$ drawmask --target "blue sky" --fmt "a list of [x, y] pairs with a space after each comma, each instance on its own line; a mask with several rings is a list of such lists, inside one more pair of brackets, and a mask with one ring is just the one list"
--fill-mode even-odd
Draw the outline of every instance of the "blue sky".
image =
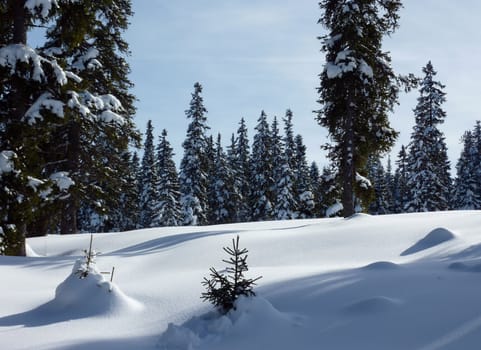
[[[295, 132], [302, 134], [308, 149], [308, 157], [322, 165], [327, 163], [319, 146], [328, 141], [326, 131], [315, 122], [313, 110], [318, 108], [316, 87], [324, 62], [317, 36], [324, 34], [324, 29], [316, 22], [321, 14], [317, 0], [178, 0], [133, 0], [134, 17], [126, 37], [133, 53], [129, 60], [132, 70], [131, 78], [136, 85], [134, 92], [138, 99], [136, 123], [143, 132], [148, 119], [152, 119], [158, 136], [165, 127], [179, 159], [182, 154], [181, 144], [184, 139], [188, 123], [184, 111], [188, 107], [194, 83], [198, 81], [203, 85], [208, 122], [214, 135], [222, 133], [224, 146], [228, 144], [231, 133], [236, 131], [241, 117], [246, 119], [251, 140], [254, 133], [253, 129], [262, 109], [271, 117], [283, 118], [287, 107], [293, 110]], [[421, 69], [430, 59], [438, 73], [438, 79], [446, 85], [447, 101], [444, 107], [448, 115], [446, 123], [440, 127], [445, 132], [452, 163], [457, 160], [460, 150], [459, 140], [464, 131], [471, 128], [481, 116], [476, 103], [481, 96], [477, 83], [481, 75], [481, 45], [478, 25], [481, 3], [475, 0], [405, 0], [398, 31], [385, 41], [385, 49], [390, 51], [396, 72], [421, 74]], [[401, 134], [393, 153], [394, 158], [401, 144], [408, 144], [414, 120], [413, 110], [418, 95], [415, 91], [401, 97], [400, 104], [391, 118], [392, 124]]]

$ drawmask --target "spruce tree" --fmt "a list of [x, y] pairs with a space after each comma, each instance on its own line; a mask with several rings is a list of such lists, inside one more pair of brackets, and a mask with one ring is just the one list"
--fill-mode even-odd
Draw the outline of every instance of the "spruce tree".
[[273, 188], [273, 169], [270, 130], [266, 114], [262, 111], [255, 129], [257, 131], [254, 137], [252, 148], [251, 162], [252, 166], [251, 179], [251, 192], [252, 214], [252, 220], [257, 221], [265, 221], [273, 218], [272, 188]]
[[407, 151], [404, 145], [403, 145], [398, 155], [398, 158], [396, 162], [396, 169], [394, 174], [393, 183], [394, 190], [393, 193], [393, 198], [394, 204], [393, 213], [400, 213], [404, 212], [406, 204], [409, 200], [409, 190], [407, 182], [408, 180], [408, 156]]
[[156, 150], [157, 156], [155, 167], [158, 175], [158, 185], [157, 189], [159, 201], [157, 206], [154, 211], [154, 215], [152, 223], [153, 226], [177, 226], [182, 224], [182, 215], [180, 203], [180, 196], [178, 175], [175, 164], [173, 159], [174, 153], [169, 141], [167, 139], [167, 131], [164, 129], [162, 133]]
[[[62, 2], [55, 19], [46, 34], [48, 40], [40, 49], [42, 53], [59, 61], [82, 79], [78, 93], [74, 95], [70, 105], [81, 103], [87, 105], [90, 111], [95, 111], [95, 118], [89, 117], [81, 106], [65, 116], [65, 122], [55, 127], [55, 137], [51, 143], [47, 144], [45, 153], [54, 158], [49, 161], [50, 166], [45, 169], [46, 173], [67, 172], [73, 181], [69, 196], [60, 201], [61, 210], [60, 233], [73, 233], [85, 226], [77, 217], [80, 208], [83, 213], [90, 212], [92, 216], [102, 218], [102, 222], [100, 229], [108, 231], [118, 229], [116, 216], [123, 215], [116, 210], [121, 206], [122, 194], [133, 190], [124, 179], [129, 169], [127, 158], [129, 144], [138, 145], [139, 136], [134, 126], [132, 118], [135, 112], [134, 104], [135, 98], [128, 90], [134, 85], [127, 79], [130, 69], [126, 59], [129, 53], [128, 45], [122, 37], [123, 32], [127, 29], [129, 18], [132, 14], [130, 0], [104, 0], [93, 2], [86, 0]], [[88, 214], [83, 220], [92, 221]], [[89, 168], [88, 173], [81, 168]]]
[[319, 22], [328, 30], [328, 34], [322, 37], [322, 49], [326, 54], [326, 63], [320, 76], [319, 101], [322, 107], [317, 114], [318, 123], [327, 128], [333, 143], [327, 146], [331, 160], [339, 165], [339, 175], [342, 185], [343, 216], [351, 216], [355, 211], [355, 196], [360, 197], [359, 190], [362, 186], [356, 186], [357, 173], [364, 169], [368, 156], [389, 151], [398, 134], [389, 124], [388, 114], [397, 102], [399, 93], [398, 80], [391, 67], [389, 53], [382, 51], [382, 43], [384, 36], [392, 34], [398, 25], [398, 12], [402, 5], [400, 0], [354, 0], [350, 1], [322, 0], [320, 6], [324, 13]]
[[295, 138], [296, 149], [295, 152], [295, 163], [296, 169], [294, 169], [296, 180], [296, 191], [295, 196], [297, 212], [297, 218], [310, 218], [314, 216], [314, 211], [315, 205], [312, 185], [310, 179], [310, 174], [306, 156], [306, 148], [303, 142], [302, 136], [298, 134]]
[[369, 179], [373, 185], [374, 193], [374, 199], [370, 202], [368, 213], [375, 215], [380, 215], [389, 213], [389, 190], [388, 185], [386, 182], [386, 173], [379, 157], [375, 157], [371, 156], [367, 163], [367, 174]]
[[293, 178], [292, 171], [290, 168], [288, 159], [285, 153], [279, 160], [280, 162], [277, 166], [279, 167], [277, 179], [276, 190], [276, 199], [274, 211], [275, 213], [275, 218], [278, 220], [288, 220], [297, 218], [297, 214], [294, 207], [295, 200], [292, 189], [293, 183]]
[[409, 189], [409, 200], [405, 207], [406, 211], [411, 212], [434, 211], [449, 209], [451, 187], [450, 168], [444, 134], [438, 129], [438, 125], [443, 123], [446, 115], [441, 105], [446, 101], [443, 84], [435, 80], [436, 73], [430, 61], [428, 64], [423, 68], [424, 78], [421, 83], [417, 105], [414, 110], [415, 118], [415, 124], [409, 146], [408, 165], [408, 176], [407, 185]]
[[318, 166], [316, 162], [312, 161], [310, 168], [310, 180], [313, 196], [314, 206], [313, 213], [313, 217], [321, 217], [321, 211], [320, 207], [321, 203], [321, 199], [320, 178], [320, 171]]
[[237, 131], [236, 148], [236, 164], [232, 166], [237, 170], [235, 176], [239, 193], [239, 197], [240, 203], [238, 207], [238, 221], [243, 222], [248, 222], [251, 218], [251, 193], [252, 189], [251, 184], [251, 160], [248, 131], [243, 117], [239, 123], [239, 127]]
[[330, 165], [323, 167], [323, 169], [320, 177], [320, 181], [319, 192], [321, 196], [320, 201], [320, 209], [321, 217], [328, 217], [339, 216], [342, 214], [341, 189], [339, 185], [338, 176], [338, 172], [337, 167], [332, 162]]
[[241, 222], [241, 211], [243, 210], [248, 211], [248, 207], [244, 208], [244, 200], [241, 191], [242, 183], [240, 179], [242, 175], [242, 171], [239, 165], [239, 160], [237, 152], [238, 147], [236, 138], [234, 133], [232, 133], [231, 138], [230, 144], [227, 149], [226, 160], [226, 165], [228, 172], [228, 180], [230, 184], [230, 206], [233, 208], [230, 214], [229, 222]]
[[[2, 236], [3, 254], [14, 255], [25, 255], [25, 237], [30, 234], [28, 227], [39, 214], [39, 210], [61, 193], [67, 191], [71, 182], [67, 174], [56, 174], [51, 180], [44, 170], [47, 160], [41, 148], [54, 137], [51, 131], [52, 123], [62, 123], [69, 103], [79, 80], [75, 74], [65, 71], [56, 60], [41, 54], [27, 45], [27, 33], [36, 26], [45, 24], [53, 18], [55, 10], [55, 3], [46, 2], [42, 3], [19, 1], [4, 1], [0, 6], [0, 79], [2, 83], [0, 87], [0, 153], [3, 163], [0, 169], [0, 231]], [[63, 180], [60, 185], [55, 180], [63, 176]]]
[[186, 139], [183, 143], [184, 153], [180, 167], [180, 183], [181, 201], [183, 220], [183, 225], [200, 225], [207, 224], [208, 214], [207, 191], [208, 160], [205, 153], [208, 146], [207, 136], [206, 133], [208, 129], [206, 115], [207, 111], [203, 104], [202, 91], [202, 87], [200, 83], [195, 83], [189, 110], [185, 111], [187, 118], [191, 120], [188, 127]]
[[462, 139], [463, 145], [463, 149], [456, 166], [457, 175], [455, 181], [453, 199], [453, 208], [463, 210], [474, 210], [481, 209], [481, 201], [480, 190], [481, 184], [479, 181], [479, 175], [478, 171], [479, 165], [480, 155], [477, 148], [476, 141], [471, 131], [466, 131]]
[[159, 180], [156, 165], [154, 143], [152, 120], [149, 120], [147, 125], [143, 150], [144, 151], [141, 163], [139, 185], [139, 228], [147, 228], [153, 226], [153, 218], [155, 217], [159, 202], [159, 192], [158, 194]]
[[232, 198], [234, 195], [234, 187], [233, 178], [227, 162], [226, 155], [223, 150], [221, 143], [221, 136], [219, 133], [217, 139], [215, 148], [214, 167], [215, 171], [212, 177], [212, 190], [211, 199], [212, 203], [211, 208], [212, 215], [211, 224], [219, 224], [232, 222], [236, 208], [233, 204]]

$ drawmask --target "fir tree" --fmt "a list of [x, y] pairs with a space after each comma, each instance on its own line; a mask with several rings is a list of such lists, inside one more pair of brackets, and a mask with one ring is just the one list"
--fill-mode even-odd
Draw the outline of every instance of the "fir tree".
[[313, 196], [314, 205], [313, 214], [314, 217], [321, 217], [321, 211], [320, 207], [321, 203], [321, 199], [320, 178], [320, 171], [318, 166], [316, 162], [312, 162], [310, 168], [310, 180]]
[[[136, 110], [133, 105], [135, 98], [129, 91], [133, 84], [127, 79], [130, 69], [125, 57], [129, 54], [128, 45], [122, 37], [132, 13], [130, 0], [103, 0], [93, 3], [87, 0], [63, 2], [57, 11], [58, 15], [47, 32], [47, 42], [39, 49], [42, 53], [59, 61], [82, 79], [81, 88], [73, 97], [71, 105], [83, 104], [96, 113], [95, 118], [89, 117], [81, 106], [65, 115], [64, 123], [58, 124], [54, 130], [55, 136], [44, 148], [44, 152], [52, 158], [44, 171], [48, 174], [61, 171], [69, 174], [73, 181], [69, 196], [63, 196], [60, 202], [61, 210], [60, 233], [73, 233], [79, 229], [85, 229], [85, 222], [79, 222], [77, 217], [80, 207], [84, 214], [91, 212], [83, 218], [89, 222], [100, 217], [102, 222], [98, 229], [108, 231], [118, 229], [116, 217], [122, 214], [116, 212], [121, 205], [122, 193], [131, 191], [130, 184], [123, 180], [128, 171], [129, 164], [126, 160], [129, 144], [137, 144], [140, 138], [131, 119]], [[87, 173], [81, 168], [89, 168]]]
[[382, 51], [382, 41], [384, 36], [392, 34], [398, 25], [398, 12], [401, 7], [401, 0], [378, 1], [374, 0], [353, 0], [348, 2], [335, 0], [324, 0], [319, 3], [324, 13], [319, 22], [330, 32], [322, 38], [322, 49], [326, 54], [326, 63], [320, 76], [321, 80], [319, 91], [322, 109], [318, 111], [317, 119], [320, 124], [327, 128], [333, 144], [327, 146], [332, 161], [339, 164], [339, 174], [342, 185], [343, 216], [351, 216], [355, 211], [355, 204], [354, 196], [360, 197], [356, 180], [359, 171], [364, 169], [368, 156], [372, 154], [380, 154], [389, 150], [397, 137], [397, 133], [390, 127], [387, 114], [391, 112], [398, 99], [398, 80], [391, 68], [389, 53]]
[[139, 228], [153, 227], [153, 218], [155, 217], [160, 200], [158, 190], [159, 180], [156, 166], [155, 155], [153, 129], [152, 122], [150, 119], [147, 124], [144, 146], [143, 148], [144, 152], [142, 159], [140, 172], [139, 187]]
[[236, 148], [236, 164], [232, 167], [237, 170], [235, 176], [239, 194], [240, 203], [237, 210], [238, 216], [238, 221], [243, 222], [249, 221], [251, 217], [251, 180], [251, 172], [250, 151], [248, 133], [244, 118], [242, 118], [239, 124], [239, 127], [237, 131]]
[[406, 204], [409, 200], [409, 190], [407, 182], [408, 180], [408, 158], [407, 151], [404, 145], [403, 145], [398, 155], [398, 158], [396, 162], [397, 167], [394, 174], [393, 183], [394, 190], [393, 195], [394, 206], [393, 211], [395, 213], [400, 213], [404, 212]]
[[271, 137], [266, 114], [262, 111], [255, 129], [257, 132], [254, 137], [251, 160], [252, 167], [251, 180], [251, 188], [252, 220], [257, 221], [265, 221], [273, 218], [273, 207], [272, 198], [273, 176], [272, 178], [273, 169], [271, 143]]
[[367, 173], [368, 177], [373, 185], [374, 193], [374, 200], [369, 204], [369, 214], [380, 215], [389, 213], [389, 191], [388, 186], [386, 182], [386, 173], [379, 157], [370, 157], [367, 163]]
[[241, 215], [241, 211], [248, 211], [248, 206], [244, 207], [244, 200], [241, 191], [242, 183], [240, 179], [242, 175], [242, 171], [239, 165], [239, 160], [237, 152], [238, 147], [236, 138], [233, 132], [231, 136], [231, 141], [230, 145], [227, 150], [226, 160], [226, 164], [228, 172], [228, 180], [230, 184], [230, 205], [232, 209], [229, 220], [231, 222], [241, 222]]
[[[3, 159], [0, 174], [0, 231], [3, 237], [3, 253], [10, 255], [25, 255], [25, 237], [29, 234], [28, 225], [42, 215], [38, 212], [50, 202], [65, 195], [72, 182], [66, 173], [45, 174], [45, 166], [49, 160], [43, 152], [43, 145], [50, 143], [54, 136], [51, 127], [57, 123], [63, 123], [68, 110], [74, 110], [80, 103], [72, 107], [71, 103], [79, 82], [78, 76], [65, 70], [55, 59], [41, 54], [27, 45], [27, 34], [33, 28], [53, 20], [55, 12], [55, 3], [45, 2], [41, 3], [20, 1], [4, 1], [0, 7], [1, 30], [0, 41], [0, 79], [2, 83], [0, 89], [0, 154]], [[55, 181], [64, 176], [61, 182]]]
[[446, 115], [441, 106], [445, 101], [444, 85], [434, 79], [436, 74], [430, 61], [423, 69], [425, 76], [421, 83], [420, 94], [417, 105], [414, 110], [415, 116], [415, 124], [409, 147], [408, 165], [408, 176], [407, 185], [410, 191], [409, 200], [405, 208], [408, 212], [447, 210], [449, 206], [451, 187], [450, 168], [444, 136], [437, 126], [443, 123]]
[[225, 274], [220, 272], [213, 268], [210, 268], [210, 279], [204, 278], [202, 285], [206, 287], [207, 291], [203, 293], [201, 297], [205, 301], [210, 301], [220, 312], [224, 314], [235, 308], [235, 302], [240, 296], [251, 297], [256, 295], [252, 288], [261, 277], [250, 279], [243, 276], [248, 270], [248, 266], [246, 261], [248, 256], [248, 250], [239, 248], [239, 235], [236, 240], [232, 239], [232, 248], [228, 247], [222, 248], [229, 256], [229, 260], [222, 260], [229, 265], [225, 270]]
[[187, 118], [191, 120], [188, 128], [186, 138], [183, 143], [184, 153], [180, 167], [180, 183], [181, 201], [183, 220], [183, 225], [202, 225], [207, 223], [208, 208], [207, 197], [207, 187], [208, 161], [205, 153], [208, 146], [206, 133], [208, 129], [206, 115], [207, 111], [203, 104], [202, 91], [202, 87], [200, 83], [195, 83], [189, 110], [185, 111]]
[[321, 196], [320, 203], [321, 217], [326, 217], [339, 216], [342, 214], [341, 191], [339, 184], [338, 177], [338, 173], [337, 169], [333, 163], [331, 165], [323, 167], [322, 173], [320, 177], [320, 181], [319, 192]]
[[463, 145], [463, 149], [456, 166], [457, 176], [455, 180], [453, 200], [453, 206], [455, 209], [468, 210], [466, 209], [474, 210], [481, 209], [481, 203], [479, 175], [478, 171], [479, 167], [480, 155], [477, 148], [476, 141], [471, 131], [466, 131], [462, 139]]
[[211, 222], [213, 224], [219, 224], [232, 222], [232, 218], [234, 217], [234, 213], [236, 209], [231, 198], [234, 196], [234, 187], [233, 178], [227, 163], [226, 156], [221, 145], [221, 135], [218, 134], [215, 151], [214, 164], [215, 174], [212, 178], [213, 187], [212, 196], [212, 205], [211, 209], [213, 216]]
[[180, 203], [180, 196], [178, 175], [173, 158], [174, 154], [173, 149], [167, 139], [167, 131], [163, 129], [157, 148], [157, 156], [156, 167], [159, 180], [157, 190], [159, 198], [158, 206], [155, 208], [152, 226], [177, 226], [182, 224], [182, 215]]
[[302, 218], [310, 218], [314, 216], [313, 212], [314, 212], [315, 205], [313, 191], [310, 180], [310, 175], [306, 157], [306, 148], [303, 142], [303, 139], [301, 135], [296, 135], [295, 140], [296, 147], [295, 154], [295, 163], [296, 169], [294, 170], [296, 175], [296, 190], [295, 197], [297, 204], [297, 217]]

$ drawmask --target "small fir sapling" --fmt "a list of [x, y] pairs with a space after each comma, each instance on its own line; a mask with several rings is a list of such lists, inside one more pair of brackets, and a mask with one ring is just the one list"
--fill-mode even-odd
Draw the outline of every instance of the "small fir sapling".
[[232, 247], [224, 247], [223, 249], [229, 256], [228, 260], [221, 260], [229, 265], [225, 268], [225, 273], [219, 272], [213, 267], [210, 268], [210, 279], [204, 278], [202, 285], [206, 287], [207, 291], [201, 294], [201, 298], [205, 301], [211, 302], [218, 310], [224, 314], [235, 308], [235, 302], [241, 295], [246, 297], [255, 296], [255, 292], [253, 291], [253, 287], [262, 276], [252, 279], [248, 279], [244, 277], [244, 273], [249, 270], [246, 262], [248, 250], [245, 248], [239, 249], [239, 235], [237, 238], [232, 240]]
[[93, 235], [91, 235], [90, 240], [89, 248], [88, 250], [84, 250], [84, 261], [80, 266], [76, 272], [76, 274], [78, 274], [80, 279], [83, 279], [87, 277], [90, 271], [91, 267], [91, 265], [95, 264], [95, 260], [98, 254], [99, 253], [92, 249]]

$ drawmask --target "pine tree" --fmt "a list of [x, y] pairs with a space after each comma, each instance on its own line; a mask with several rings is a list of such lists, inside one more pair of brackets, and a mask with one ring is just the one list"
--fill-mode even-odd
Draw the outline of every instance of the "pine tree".
[[321, 37], [323, 50], [326, 54], [326, 63], [320, 76], [321, 82], [318, 91], [320, 95], [319, 102], [322, 106], [317, 115], [318, 122], [328, 129], [333, 144], [327, 146], [332, 161], [339, 164], [339, 174], [342, 184], [343, 216], [350, 216], [356, 211], [354, 196], [361, 197], [360, 186], [355, 186], [359, 171], [364, 169], [368, 156], [374, 154], [380, 154], [389, 150], [397, 137], [397, 133], [390, 127], [387, 114], [391, 112], [398, 99], [398, 80], [391, 68], [389, 53], [382, 51], [382, 38], [394, 32], [398, 24], [398, 12], [402, 5], [400, 0], [379, 1], [375, 0], [354, 0], [350, 1], [324, 0], [319, 4], [324, 13], [319, 22], [329, 31], [328, 35]]
[[221, 144], [221, 136], [219, 133], [218, 136], [215, 148], [214, 167], [215, 171], [212, 177], [212, 189], [211, 199], [212, 203], [211, 207], [212, 217], [210, 223], [217, 224], [228, 223], [232, 221], [236, 209], [231, 199], [234, 194], [234, 189], [233, 178], [227, 163], [226, 157]]
[[369, 209], [369, 213], [375, 215], [380, 215], [389, 213], [388, 186], [386, 182], [386, 173], [379, 157], [375, 157], [371, 156], [367, 163], [367, 174], [369, 179], [373, 185], [374, 193], [374, 200], [370, 202]]
[[340, 216], [342, 212], [341, 194], [341, 190], [339, 185], [338, 176], [338, 170], [334, 164], [329, 164], [331, 165], [323, 167], [322, 173], [320, 177], [320, 183], [319, 192], [321, 196], [320, 203], [321, 217], [325, 217]]
[[285, 152], [277, 162], [278, 172], [277, 176], [276, 193], [276, 199], [274, 211], [277, 220], [286, 220], [295, 219], [297, 216], [294, 197], [292, 188], [293, 184], [293, 176], [288, 157]]
[[206, 224], [208, 218], [207, 187], [208, 161], [205, 153], [208, 146], [206, 133], [209, 128], [207, 125], [207, 119], [205, 115], [207, 111], [203, 104], [202, 91], [202, 87], [200, 83], [195, 83], [189, 110], [185, 112], [187, 117], [191, 122], [188, 127], [186, 139], [183, 143], [184, 153], [180, 167], [180, 174], [179, 178], [180, 182], [181, 202], [184, 225], [201, 225]]
[[479, 175], [478, 171], [479, 165], [480, 155], [477, 148], [476, 141], [471, 131], [466, 131], [462, 139], [463, 145], [463, 149], [456, 166], [457, 176], [455, 180], [453, 200], [453, 208], [464, 210], [474, 210], [481, 209], [481, 203]]
[[251, 188], [252, 220], [257, 221], [265, 221], [273, 218], [272, 188], [273, 186], [273, 169], [271, 143], [271, 136], [266, 114], [262, 111], [255, 129], [257, 132], [254, 137], [251, 160], [252, 167], [251, 178]]
[[241, 194], [242, 181], [241, 183], [240, 178], [242, 174], [242, 170], [239, 166], [239, 160], [237, 152], [238, 147], [236, 138], [234, 133], [232, 133], [231, 138], [231, 142], [227, 149], [226, 161], [226, 165], [228, 172], [228, 180], [230, 184], [230, 205], [232, 208], [230, 215], [229, 222], [235, 223], [236, 222], [241, 222], [241, 213], [244, 209], [248, 213], [248, 206], [244, 207], [244, 200]]
[[392, 168], [391, 156], [389, 155], [388, 154], [387, 164], [385, 172], [385, 181], [387, 190], [386, 197], [386, 201], [388, 205], [388, 209], [387, 207], [389, 213], [394, 213], [395, 208], [395, 204], [394, 195], [396, 190], [394, 180], [394, 176]]
[[[47, 174], [61, 171], [69, 174], [73, 181], [69, 196], [63, 196], [61, 203], [60, 233], [73, 233], [85, 226], [77, 217], [79, 209], [101, 219], [100, 230], [110, 231], [118, 229], [117, 210], [121, 205], [122, 194], [131, 190], [130, 184], [123, 180], [129, 169], [127, 157], [129, 143], [137, 145], [139, 137], [132, 120], [135, 110], [133, 104], [136, 98], [128, 91], [133, 85], [128, 78], [130, 69], [125, 57], [129, 54], [128, 45], [122, 37], [123, 32], [127, 29], [129, 18], [132, 14], [130, 0], [104, 0], [93, 2], [86, 0], [62, 2], [52, 26], [47, 31], [47, 42], [40, 48], [41, 52], [63, 63], [67, 68], [81, 78], [80, 91], [74, 95], [70, 105], [85, 104], [91, 110], [96, 110], [95, 119], [86, 115], [86, 109], [78, 105], [76, 111], [66, 114], [65, 121], [55, 128], [55, 136], [45, 148], [45, 153], [53, 157], [45, 170]], [[87, 215], [84, 220], [91, 221], [91, 216]], [[89, 168], [88, 173], [81, 168]]]
[[396, 162], [397, 168], [396, 168], [393, 180], [393, 188], [394, 186], [393, 198], [394, 204], [393, 213], [400, 213], [404, 212], [406, 204], [409, 200], [409, 190], [407, 182], [408, 180], [408, 158], [407, 151], [404, 145], [403, 145], [398, 155], [398, 158]]
[[163, 129], [156, 151], [157, 155], [156, 164], [156, 170], [159, 178], [157, 190], [159, 198], [158, 206], [154, 209], [154, 216], [152, 222], [152, 226], [178, 226], [182, 224], [182, 215], [180, 203], [180, 196], [178, 175], [173, 157], [174, 156], [173, 149], [167, 139], [167, 131]]
[[443, 123], [446, 115], [441, 106], [445, 101], [444, 85], [434, 79], [436, 74], [430, 61], [429, 62], [423, 69], [425, 76], [421, 83], [420, 94], [417, 105], [414, 110], [415, 116], [415, 124], [409, 145], [408, 168], [408, 176], [407, 185], [409, 189], [409, 201], [404, 209], [409, 212], [448, 210], [449, 206], [451, 187], [450, 168], [444, 136], [437, 126]]
[[137, 154], [128, 152], [126, 156], [126, 160], [128, 163], [128, 169], [124, 179], [127, 184], [127, 190], [121, 193], [119, 215], [114, 219], [119, 221], [119, 231], [128, 231], [136, 229], [139, 216], [139, 190], [139, 184], [138, 177], [140, 170], [140, 161]]
[[201, 297], [205, 301], [209, 301], [224, 314], [235, 308], [235, 302], [240, 296], [251, 297], [256, 295], [252, 288], [261, 277], [250, 279], [243, 276], [248, 270], [247, 262], [248, 250], [239, 248], [239, 235], [236, 240], [232, 239], [232, 248], [228, 247], [222, 248], [229, 256], [229, 260], [222, 260], [229, 265], [225, 270], [225, 273], [219, 272], [214, 268], [210, 268], [210, 279], [204, 278], [202, 285], [206, 287], [207, 291], [203, 293]]
[[314, 205], [313, 213], [313, 217], [321, 217], [321, 207], [320, 209], [321, 201], [320, 176], [320, 171], [318, 166], [316, 162], [312, 161], [310, 168], [310, 181], [312, 189]]
[[252, 192], [251, 183], [251, 165], [250, 158], [251, 160], [248, 133], [244, 118], [242, 118], [239, 124], [239, 127], [237, 131], [236, 148], [236, 164], [232, 166], [236, 169], [235, 179], [236, 178], [237, 185], [240, 198], [239, 197], [240, 203], [237, 210], [239, 222], [248, 222], [251, 218], [251, 190]]
[[296, 175], [296, 190], [295, 197], [297, 205], [297, 217], [302, 218], [310, 218], [314, 216], [314, 210], [315, 206], [313, 190], [310, 180], [310, 175], [306, 157], [306, 148], [303, 142], [303, 139], [301, 135], [296, 135], [295, 140], [296, 147], [295, 154], [295, 161], [294, 163], [297, 168], [294, 171]]
[[[280, 189], [279, 186], [283, 177], [286, 176], [286, 170], [288, 170], [284, 168], [284, 149], [282, 139], [280, 132], [278, 121], [276, 116], [274, 116], [271, 126], [270, 135], [270, 148], [272, 168], [272, 182], [270, 188], [270, 198], [273, 208], [273, 216], [278, 218], [277, 207], [277, 201]], [[289, 175], [289, 191], [291, 191], [292, 185], [292, 177], [293, 176]], [[287, 188], [283, 184], [283, 192]], [[291, 194], [288, 196], [293, 198]], [[291, 207], [290, 203], [288, 206]], [[285, 194], [282, 196], [285, 197]]]
[[144, 146], [143, 148], [144, 152], [142, 159], [140, 172], [139, 187], [139, 228], [147, 228], [153, 226], [153, 218], [155, 217], [160, 200], [158, 190], [159, 184], [159, 180], [156, 166], [155, 155], [153, 129], [152, 122], [150, 119], [147, 124]]
[[[25, 237], [30, 234], [27, 227], [38, 215], [40, 209], [62, 192], [68, 190], [69, 179], [66, 174], [57, 174], [51, 179], [43, 173], [47, 160], [42, 152], [42, 146], [50, 141], [53, 136], [51, 130], [52, 123], [62, 122], [69, 102], [77, 86], [78, 78], [75, 74], [65, 71], [55, 59], [43, 56], [27, 45], [27, 35], [30, 30], [51, 20], [54, 14], [54, 3], [46, 2], [42, 3], [19, 1], [4, 1], [0, 6], [0, 79], [2, 83], [0, 87], [0, 153], [3, 163], [0, 169], [0, 230], [2, 237], [3, 253], [10, 255], [25, 255]], [[54, 180], [64, 175], [61, 185]], [[51, 194], [45, 199], [46, 192]]]

